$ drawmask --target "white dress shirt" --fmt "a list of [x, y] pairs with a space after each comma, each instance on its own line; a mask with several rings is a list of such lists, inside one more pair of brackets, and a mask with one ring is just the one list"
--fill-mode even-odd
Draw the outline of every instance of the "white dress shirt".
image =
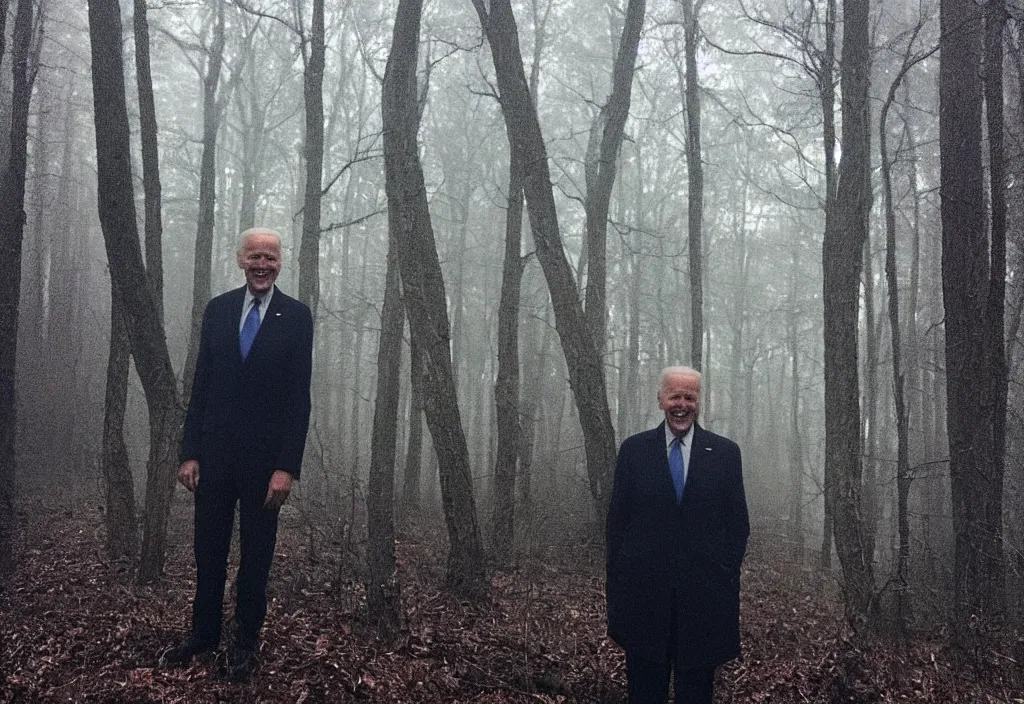
[[[253, 302], [256, 298], [247, 286], [245, 292], [245, 296], [242, 308], [242, 311], [239, 323], [239, 334], [244, 326], [245, 320], [252, 307]], [[259, 314], [261, 325], [264, 320], [275, 288], [272, 285], [271, 289], [260, 297], [260, 303]]]

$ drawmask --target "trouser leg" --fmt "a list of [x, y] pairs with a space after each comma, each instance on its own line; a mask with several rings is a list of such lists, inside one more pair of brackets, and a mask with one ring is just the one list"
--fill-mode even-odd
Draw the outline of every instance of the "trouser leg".
[[201, 470], [200, 481], [195, 493], [194, 547], [197, 575], [196, 593], [193, 605], [192, 632], [198, 638], [216, 644], [220, 639], [224, 589], [236, 500], [237, 496], [231, 482], [218, 481], [215, 472]]
[[278, 510], [265, 508], [263, 504], [266, 496], [267, 484], [254, 482], [255, 486], [248, 487], [243, 493], [240, 509], [240, 564], [237, 582], [236, 609], [235, 614], [238, 627], [238, 646], [254, 650], [266, 613], [266, 590], [275, 547], [278, 518]]
[[675, 704], [713, 704], [714, 667], [690, 670], [676, 671], [674, 680], [675, 694]]
[[629, 704], [665, 704], [668, 694], [671, 669], [671, 664], [667, 659], [663, 662], [651, 662], [638, 657], [627, 650], [626, 655], [628, 699]]

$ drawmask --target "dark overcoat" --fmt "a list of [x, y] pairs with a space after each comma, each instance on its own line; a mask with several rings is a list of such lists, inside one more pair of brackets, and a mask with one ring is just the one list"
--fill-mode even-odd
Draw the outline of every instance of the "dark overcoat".
[[239, 330], [245, 291], [244, 286], [213, 298], [204, 311], [201, 339], [192, 392], [185, 424], [180, 461], [199, 460], [202, 466], [204, 450], [212, 446], [233, 448], [243, 453], [269, 478], [269, 471], [281, 469], [299, 478], [311, 407], [310, 396], [313, 326], [310, 308], [276, 288], [248, 355], [242, 360], [239, 344]]
[[668, 463], [664, 423], [653, 429], [627, 438], [620, 446], [607, 522], [607, 599], [609, 636], [629, 653], [648, 661], [665, 662], [669, 649], [673, 602], [675, 607], [676, 666], [681, 669], [714, 667], [740, 655], [739, 608], [740, 569], [750, 531], [743, 484], [741, 454], [737, 443], [695, 425], [683, 498], [677, 505]]

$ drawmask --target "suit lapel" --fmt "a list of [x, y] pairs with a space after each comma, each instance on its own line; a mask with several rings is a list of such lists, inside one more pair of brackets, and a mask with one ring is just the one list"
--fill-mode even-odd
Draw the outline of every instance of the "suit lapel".
[[653, 479], [659, 487], [658, 491], [670, 497], [671, 502], [675, 505], [675, 489], [668, 461], [668, 452], [666, 444], [665, 424], [663, 421], [652, 433], [650, 448], [651, 456], [651, 466], [655, 468]]
[[695, 424], [686, 476], [686, 487], [690, 486], [693, 477], [704, 471], [710, 448], [706, 444], [705, 432], [699, 425]]
[[226, 322], [226, 335], [233, 341], [237, 362], [240, 366], [243, 362], [241, 355], [240, 344], [240, 327], [242, 311], [245, 299], [245, 285], [231, 292], [235, 295], [231, 297], [227, 312], [229, 318]]

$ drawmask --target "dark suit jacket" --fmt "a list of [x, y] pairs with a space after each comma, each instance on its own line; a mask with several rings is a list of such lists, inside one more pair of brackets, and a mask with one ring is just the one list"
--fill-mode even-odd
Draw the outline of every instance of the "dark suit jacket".
[[739, 576], [749, 532], [740, 449], [733, 441], [695, 426], [683, 498], [677, 505], [668, 462], [664, 425], [628, 438], [620, 446], [607, 522], [607, 583], [608, 633], [624, 649], [647, 661], [664, 662], [669, 649], [673, 600], [676, 612], [675, 634], [677, 666], [681, 669], [712, 667], [739, 656]]
[[248, 356], [242, 361], [239, 343], [239, 329], [245, 290], [244, 286], [211, 299], [204, 312], [200, 345], [189, 408], [186, 418], [180, 461], [198, 459], [202, 468], [204, 449], [212, 440], [275, 470], [282, 469], [299, 478], [311, 407], [310, 394], [313, 329], [311, 312], [306, 305], [286, 295], [276, 288]]

